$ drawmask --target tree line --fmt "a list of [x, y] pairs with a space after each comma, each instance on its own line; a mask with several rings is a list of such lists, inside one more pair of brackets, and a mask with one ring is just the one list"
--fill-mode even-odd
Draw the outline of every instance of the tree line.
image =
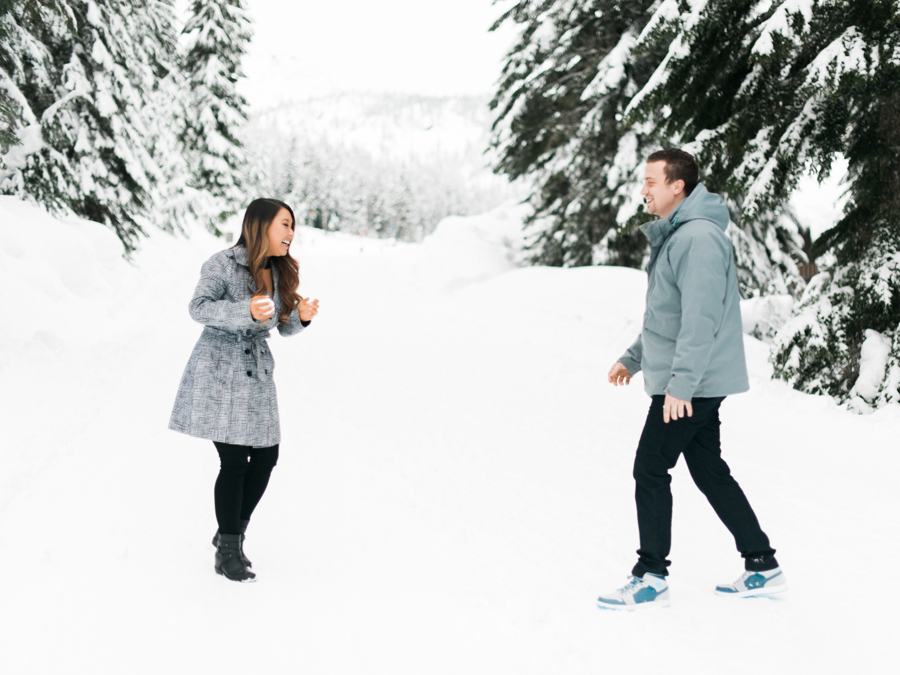
[[192, 0], [184, 25], [174, 15], [173, 0], [0, 0], [0, 192], [35, 201], [58, 213], [73, 213], [113, 227], [129, 254], [153, 228], [179, 232], [198, 220], [214, 233], [255, 196], [278, 197], [297, 207], [301, 222], [361, 234], [415, 241], [428, 234], [444, 216], [485, 211], [512, 194], [497, 188], [497, 177], [476, 175], [487, 162], [450, 152], [432, 153], [405, 161], [373, 156], [367, 149], [281, 128], [249, 115], [248, 104], [237, 88], [243, 76], [241, 61], [251, 40], [251, 23], [242, 0]]

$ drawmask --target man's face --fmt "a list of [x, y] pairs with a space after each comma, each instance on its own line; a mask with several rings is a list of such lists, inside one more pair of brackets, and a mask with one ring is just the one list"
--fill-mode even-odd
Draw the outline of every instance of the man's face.
[[665, 219], [679, 202], [685, 198], [684, 187], [684, 182], [680, 179], [667, 184], [664, 170], [666, 165], [666, 161], [647, 162], [643, 187], [640, 194], [645, 198], [647, 212]]

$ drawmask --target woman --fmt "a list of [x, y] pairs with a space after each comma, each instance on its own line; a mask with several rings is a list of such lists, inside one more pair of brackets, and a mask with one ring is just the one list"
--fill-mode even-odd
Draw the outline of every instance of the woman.
[[300, 333], [318, 312], [318, 300], [309, 301], [298, 294], [299, 265], [289, 254], [295, 228], [294, 213], [286, 203], [271, 199], [255, 199], [249, 206], [244, 217], [241, 236], [235, 246], [214, 255], [202, 265], [201, 277], [189, 306], [191, 317], [205, 326], [185, 368], [168, 428], [213, 441], [222, 465], [215, 486], [215, 510], [219, 528], [214, 537], [216, 572], [234, 581], [251, 581], [256, 578], [242, 549], [244, 534], [252, 513], [263, 494], [278, 457], [280, 430], [275, 387], [273, 381], [274, 363], [266, 341], [273, 326], [284, 336]]

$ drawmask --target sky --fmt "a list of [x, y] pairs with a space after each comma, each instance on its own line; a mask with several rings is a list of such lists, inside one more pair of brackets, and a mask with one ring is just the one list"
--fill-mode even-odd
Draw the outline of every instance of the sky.
[[[422, 0], [316, 0], [245, 0], [245, 6], [253, 21], [254, 36], [244, 62], [246, 78], [243, 90], [254, 107], [265, 107], [272, 99], [305, 97], [311, 95], [349, 91], [384, 92], [430, 95], [491, 95], [501, 71], [503, 57], [516, 36], [511, 26], [490, 34], [489, 28], [513, 0], [457, 0], [439, 3]], [[175, 5], [180, 12], [188, 6], [187, 0], [178, 0]]]

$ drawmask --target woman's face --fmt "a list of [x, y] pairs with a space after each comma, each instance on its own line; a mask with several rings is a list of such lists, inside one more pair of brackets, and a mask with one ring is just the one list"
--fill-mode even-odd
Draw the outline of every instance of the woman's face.
[[288, 210], [282, 207], [271, 223], [267, 231], [268, 245], [268, 256], [283, 256], [288, 253], [289, 247], [294, 235], [294, 223]]

